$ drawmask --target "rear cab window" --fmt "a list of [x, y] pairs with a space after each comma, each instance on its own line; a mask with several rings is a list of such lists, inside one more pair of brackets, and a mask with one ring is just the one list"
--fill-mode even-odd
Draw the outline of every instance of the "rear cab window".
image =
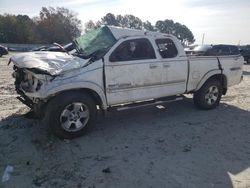
[[154, 49], [150, 41], [146, 38], [141, 38], [139, 39], [135, 39], [127, 40], [121, 43], [112, 53], [109, 58], [110, 62], [128, 61], [141, 60], [152, 59], [156, 59], [156, 57]]
[[171, 39], [167, 38], [162, 38], [164, 39], [156, 39], [155, 41], [158, 48], [158, 50], [162, 58], [173, 58], [177, 56], [178, 52], [178, 51], [174, 43]]

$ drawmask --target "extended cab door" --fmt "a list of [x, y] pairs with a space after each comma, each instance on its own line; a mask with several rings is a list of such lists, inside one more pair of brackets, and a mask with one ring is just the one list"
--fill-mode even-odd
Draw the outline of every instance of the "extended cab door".
[[161, 90], [162, 70], [162, 62], [157, 59], [156, 56], [155, 51], [149, 39], [147, 37], [143, 38], [137, 38], [123, 39], [118, 42], [106, 55], [104, 59], [105, 63], [105, 70], [106, 90], [107, 100], [109, 105], [113, 105], [131, 102], [141, 100], [145, 100], [160, 97], [162, 94]]
[[184, 50], [180, 43], [181, 42], [175, 42], [170, 38], [160, 38], [155, 40], [161, 59], [162, 65], [163, 63], [162, 72], [162, 84], [164, 84], [165, 88], [165, 95], [167, 96], [185, 93], [188, 73], [188, 65], [187, 58], [185, 54]]

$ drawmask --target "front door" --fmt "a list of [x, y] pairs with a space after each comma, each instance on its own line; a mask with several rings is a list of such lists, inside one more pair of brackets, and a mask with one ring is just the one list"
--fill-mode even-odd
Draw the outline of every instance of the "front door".
[[[162, 84], [164, 85], [165, 91], [165, 96], [169, 96], [178, 94], [182, 94], [185, 92], [186, 88], [188, 70], [188, 66], [187, 59], [186, 55], [182, 55], [180, 51], [179, 53], [175, 44], [172, 39], [168, 38], [163, 38], [161, 39], [156, 39], [155, 42], [158, 48], [158, 51], [161, 57], [162, 65], [163, 63], [162, 72]], [[178, 48], [181, 49], [180, 45]]]
[[150, 99], [160, 97], [161, 93], [162, 69], [162, 62], [156, 58], [155, 51], [149, 39], [145, 38], [134, 38], [132, 39], [124, 39], [120, 41], [117, 45], [113, 47], [110, 51], [105, 57], [105, 68], [106, 86], [106, 90], [107, 100], [109, 105], [121, 104], [131, 102]]

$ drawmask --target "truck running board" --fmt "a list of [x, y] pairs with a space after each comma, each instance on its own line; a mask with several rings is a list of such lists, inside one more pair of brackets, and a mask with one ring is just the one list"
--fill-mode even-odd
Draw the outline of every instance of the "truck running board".
[[132, 109], [143, 107], [151, 106], [156, 105], [161, 105], [161, 104], [173, 102], [183, 100], [184, 97], [182, 96], [175, 96], [171, 97], [167, 97], [161, 98], [154, 100], [146, 101], [142, 102], [138, 102], [134, 103], [121, 106], [112, 107], [112, 109], [114, 109], [118, 111], [120, 111]]

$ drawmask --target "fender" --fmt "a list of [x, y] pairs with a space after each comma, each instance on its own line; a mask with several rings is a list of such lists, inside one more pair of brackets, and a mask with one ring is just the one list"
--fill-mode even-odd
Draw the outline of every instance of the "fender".
[[199, 90], [208, 79], [215, 75], [221, 75], [227, 77], [225, 76], [227, 75], [221, 74], [221, 70], [219, 69], [215, 69], [213, 70], [212, 70], [206, 73], [199, 82], [196, 87], [195, 91]]
[[83, 82], [74, 82], [74, 84], [70, 83], [66, 83], [49, 89], [49, 90], [46, 91], [46, 95], [48, 96], [52, 96], [57, 94], [61, 92], [69, 91], [70, 90], [89, 89], [97, 93], [99, 96], [102, 102], [104, 110], [105, 109], [107, 109], [107, 102], [104, 91], [103, 90], [100, 86], [92, 82], [85, 81]]

